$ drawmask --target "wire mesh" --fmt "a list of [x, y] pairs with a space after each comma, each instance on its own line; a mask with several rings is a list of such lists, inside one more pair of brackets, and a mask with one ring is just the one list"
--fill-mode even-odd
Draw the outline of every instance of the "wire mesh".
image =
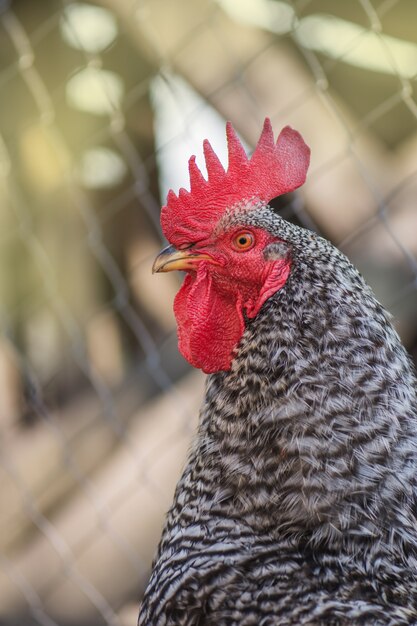
[[53, 0], [42, 2], [0, 1], [0, 199], [0, 331], [0, 485], [0, 624], [56, 626], [134, 623], [163, 520], [192, 435], [203, 390], [203, 376], [189, 369], [177, 352], [171, 300], [179, 284], [174, 276], [150, 278], [151, 262], [161, 243], [159, 208], [169, 186], [186, 186], [186, 160], [208, 134], [224, 156], [224, 119], [231, 119], [249, 148], [255, 144], [264, 116], [271, 117], [275, 131], [288, 123], [300, 130], [313, 150], [309, 180], [300, 192], [274, 201], [274, 208], [288, 219], [326, 235], [349, 255], [393, 314], [409, 353], [417, 356], [417, 138], [415, 5], [411, 0], [359, 1], [335, 4], [322, 0], [246, 0], [240, 4], [229, 0], [104, 0], [92, 4]]

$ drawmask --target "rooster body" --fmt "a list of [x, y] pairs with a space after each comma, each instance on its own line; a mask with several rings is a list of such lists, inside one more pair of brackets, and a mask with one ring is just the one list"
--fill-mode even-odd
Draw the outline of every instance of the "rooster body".
[[325, 240], [280, 218], [262, 201], [250, 200], [226, 211], [218, 223], [216, 233], [267, 233], [262, 257], [287, 277], [278, 290], [267, 298], [253, 317], [245, 315], [243, 332], [234, 350], [230, 367], [210, 374], [200, 417], [199, 430], [168, 517], [139, 618], [140, 626], [346, 626], [397, 626], [417, 624], [417, 413], [416, 382], [410, 361], [386, 313], [369, 288], [345, 256]]

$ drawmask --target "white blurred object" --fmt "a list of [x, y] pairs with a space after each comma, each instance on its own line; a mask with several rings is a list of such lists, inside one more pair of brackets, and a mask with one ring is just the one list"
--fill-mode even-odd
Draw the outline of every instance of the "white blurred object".
[[157, 76], [151, 83], [151, 93], [155, 114], [155, 138], [157, 150], [156, 155], [158, 166], [161, 197], [165, 197], [168, 190], [173, 189], [176, 193], [181, 186], [189, 190], [188, 160], [192, 154], [196, 155], [198, 165], [204, 176], [207, 176], [203, 151], [203, 142], [205, 138], [210, 138], [210, 142], [223, 165], [226, 169], [228, 160], [225, 136], [225, 120], [202, 98], [192, 88], [186, 81], [179, 76], [165, 71], [163, 75]]
[[115, 39], [118, 33], [117, 23], [112, 13], [109, 11], [100, 7], [82, 3], [71, 3], [64, 8], [62, 16], [60, 20], [60, 30], [63, 40], [71, 47], [93, 53], [97, 53], [108, 47]]
[[102, 188], [109, 188], [121, 183], [127, 172], [127, 167], [121, 156], [114, 151], [105, 147], [100, 146], [87, 150], [82, 157], [78, 169], [78, 176], [81, 182], [85, 187], [93, 189]]
[[279, 35], [285, 34], [292, 31], [297, 42], [304, 47], [324, 54], [329, 57], [351, 65], [372, 71], [396, 75], [411, 79], [415, 76], [417, 65], [417, 44], [384, 34], [379, 32], [379, 23], [372, 24], [370, 29], [329, 14], [320, 13], [307, 16], [298, 20], [293, 8], [286, 2], [271, 0], [244, 0], [238, 3], [233, 0], [216, 0], [222, 8], [234, 20], [262, 28]]
[[351, 22], [329, 15], [319, 14], [306, 17], [301, 20], [295, 32], [296, 39], [304, 47], [318, 51], [330, 57], [354, 66], [377, 72], [397, 75], [398, 74], [405, 78], [411, 78], [416, 74], [417, 62], [417, 44], [373, 31]]
[[217, 0], [218, 4], [234, 19], [238, 21], [270, 30], [277, 34], [283, 34], [291, 31], [295, 15], [294, 9], [287, 3], [276, 0], [242, 0], [238, 2], [235, 0]]
[[124, 86], [121, 77], [116, 73], [94, 67], [86, 67], [70, 78], [66, 86], [66, 92], [67, 102], [74, 107], [87, 112], [100, 115], [109, 114], [120, 108], [121, 103], [124, 93]]

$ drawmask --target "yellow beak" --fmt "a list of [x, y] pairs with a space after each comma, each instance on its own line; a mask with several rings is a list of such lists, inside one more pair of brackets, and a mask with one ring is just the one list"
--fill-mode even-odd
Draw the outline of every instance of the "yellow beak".
[[167, 272], [175, 270], [180, 270], [184, 271], [189, 270], [195, 270], [199, 262], [204, 260], [214, 262], [211, 256], [204, 253], [200, 253], [190, 248], [182, 250], [178, 250], [173, 246], [168, 246], [160, 252], [153, 263], [152, 272], [153, 273]]

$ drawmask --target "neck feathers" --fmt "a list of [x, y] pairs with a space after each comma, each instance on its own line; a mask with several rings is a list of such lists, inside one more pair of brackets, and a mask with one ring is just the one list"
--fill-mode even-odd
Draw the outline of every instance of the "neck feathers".
[[293, 273], [285, 287], [266, 303], [258, 316], [247, 327], [231, 370], [210, 377], [202, 415], [200, 439], [211, 468], [217, 468], [217, 477], [210, 482], [216, 490], [212, 500], [224, 508], [228, 503], [253, 525], [266, 530], [302, 534], [307, 532], [318, 541], [331, 537], [336, 541], [347, 532], [374, 535], [380, 527], [381, 514], [395, 520], [397, 502], [404, 497], [412, 497], [412, 486], [417, 470], [415, 381], [407, 355], [385, 312], [361, 278], [344, 257], [335, 251], [338, 261], [323, 281], [317, 265], [298, 263], [298, 272]]

